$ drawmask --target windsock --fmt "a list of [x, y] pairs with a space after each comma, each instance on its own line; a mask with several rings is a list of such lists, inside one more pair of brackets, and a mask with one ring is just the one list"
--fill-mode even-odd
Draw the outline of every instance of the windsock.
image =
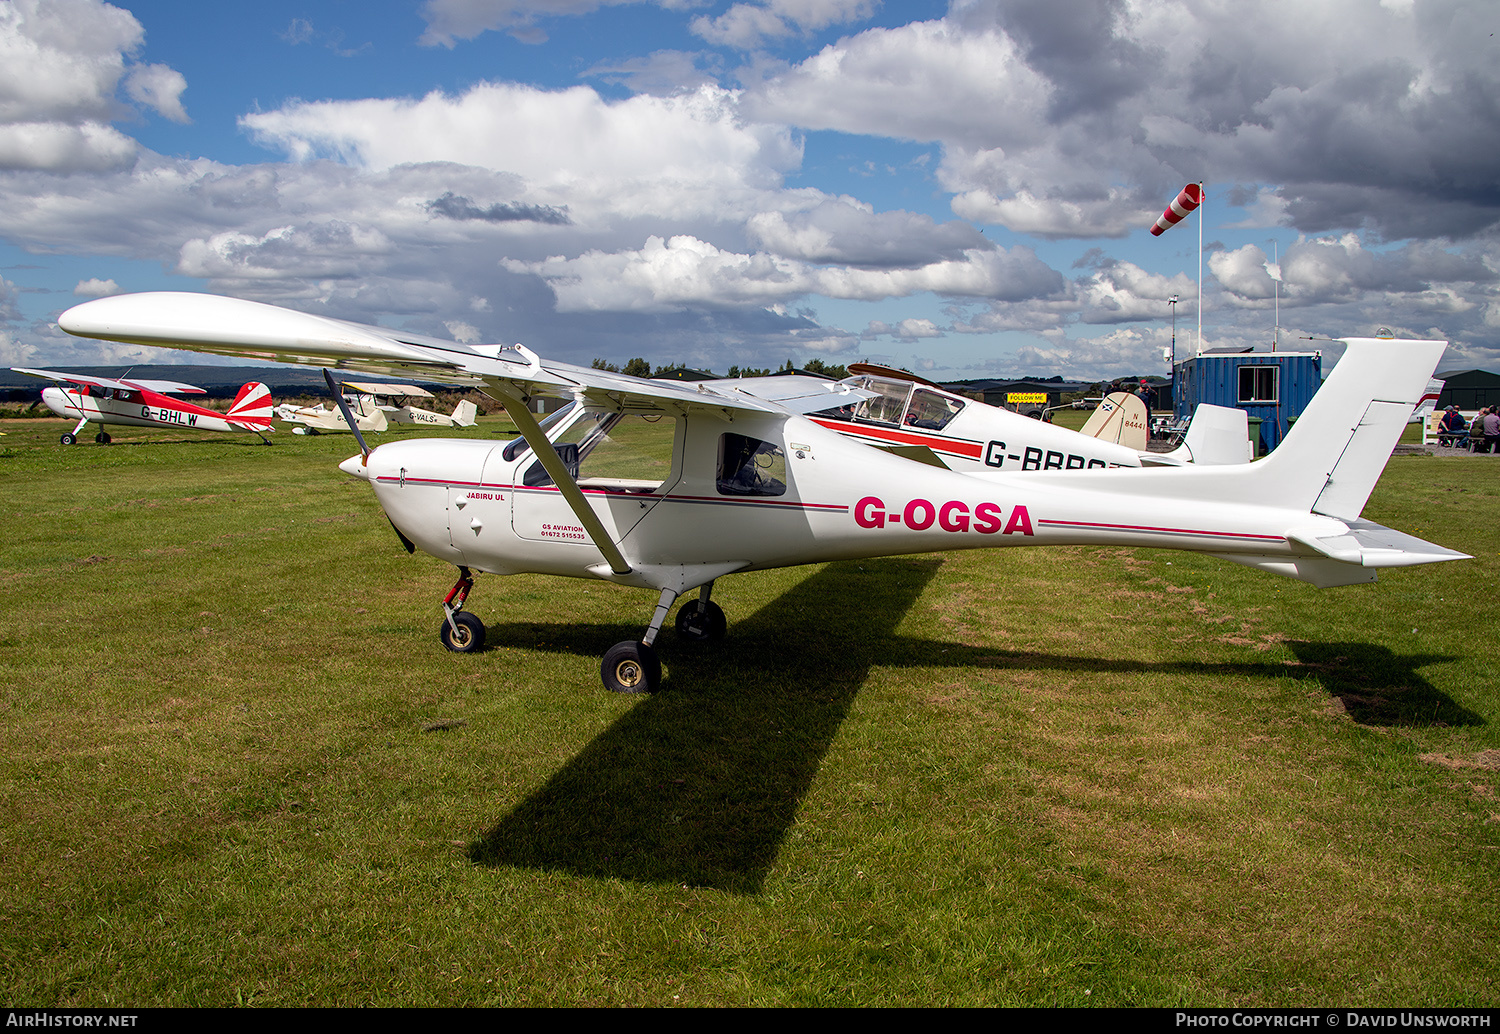
[[1173, 226], [1202, 203], [1203, 195], [1201, 186], [1196, 183], [1190, 183], [1180, 193], [1159, 218], [1151, 229], [1152, 235], [1158, 236]]

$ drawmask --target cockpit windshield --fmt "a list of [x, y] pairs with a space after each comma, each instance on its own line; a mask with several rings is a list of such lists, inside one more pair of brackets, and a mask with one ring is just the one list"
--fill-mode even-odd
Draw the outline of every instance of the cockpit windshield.
[[941, 430], [963, 409], [966, 403], [945, 393], [920, 386], [912, 382], [869, 375], [862, 375], [843, 382], [876, 393], [875, 397], [862, 401], [855, 406], [824, 411], [818, 414], [832, 419]]
[[[577, 410], [579, 403], [575, 401], [548, 415], [538, 423], [544, 434], [550, 435], [550, 430]], [[505, 446], [502, 455], [505, 461], [512, 461], [530, 446], [523, 437], [512, 440]]]

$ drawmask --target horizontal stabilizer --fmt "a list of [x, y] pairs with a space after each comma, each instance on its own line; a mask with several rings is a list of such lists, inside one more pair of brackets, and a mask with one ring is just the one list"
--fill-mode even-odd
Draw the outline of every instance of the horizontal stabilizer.
[[1336, 586], [1374, 582], [1379, 568], [1409, 566], [1471, 558], [1467, 555], [1369, 521], [1345, 521], [1347, 529], [1343, 534], [1321, 537], [1293, 530], [1285, 535], [1289, 543], [1314, 552], [1313, 556], [1293, 556], [1240, 553], [1213, 554], [1220, 558], [1326, 588]]
[[1289, 532], [1288, 540], [1340, 562], [1372, 568], [1409, 566], [1460, 559], [1470, 559], [1468, 555], [1365, 520], [1346, 521], [1348, 532], [1342, 535], [1320, 539]]

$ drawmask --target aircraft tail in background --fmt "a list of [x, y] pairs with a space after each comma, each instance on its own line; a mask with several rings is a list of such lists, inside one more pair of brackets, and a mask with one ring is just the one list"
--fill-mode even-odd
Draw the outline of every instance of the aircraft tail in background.
[[227, 414], [227, 418], [230, 422], [260, 430], [269, 429], [274, 411], [274, 403], [267, 385], [257, 382], [251, 382], [243, 385]]
[[455, 426], [466, 427], [474, 426], [477, 422], [477, 406], [471, 401], [466, 399], [460, 401], [453, 412], [451, 419]]

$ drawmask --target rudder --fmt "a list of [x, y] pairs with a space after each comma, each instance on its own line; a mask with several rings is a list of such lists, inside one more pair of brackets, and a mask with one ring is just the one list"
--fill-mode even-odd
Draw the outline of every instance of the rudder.
[[231, 421], [251, 423], [269, 426], [274, 410], [274, 404], [268, 387], [261, 382], [251, 382], [243, 385], [230, 408], [227, 415]]

